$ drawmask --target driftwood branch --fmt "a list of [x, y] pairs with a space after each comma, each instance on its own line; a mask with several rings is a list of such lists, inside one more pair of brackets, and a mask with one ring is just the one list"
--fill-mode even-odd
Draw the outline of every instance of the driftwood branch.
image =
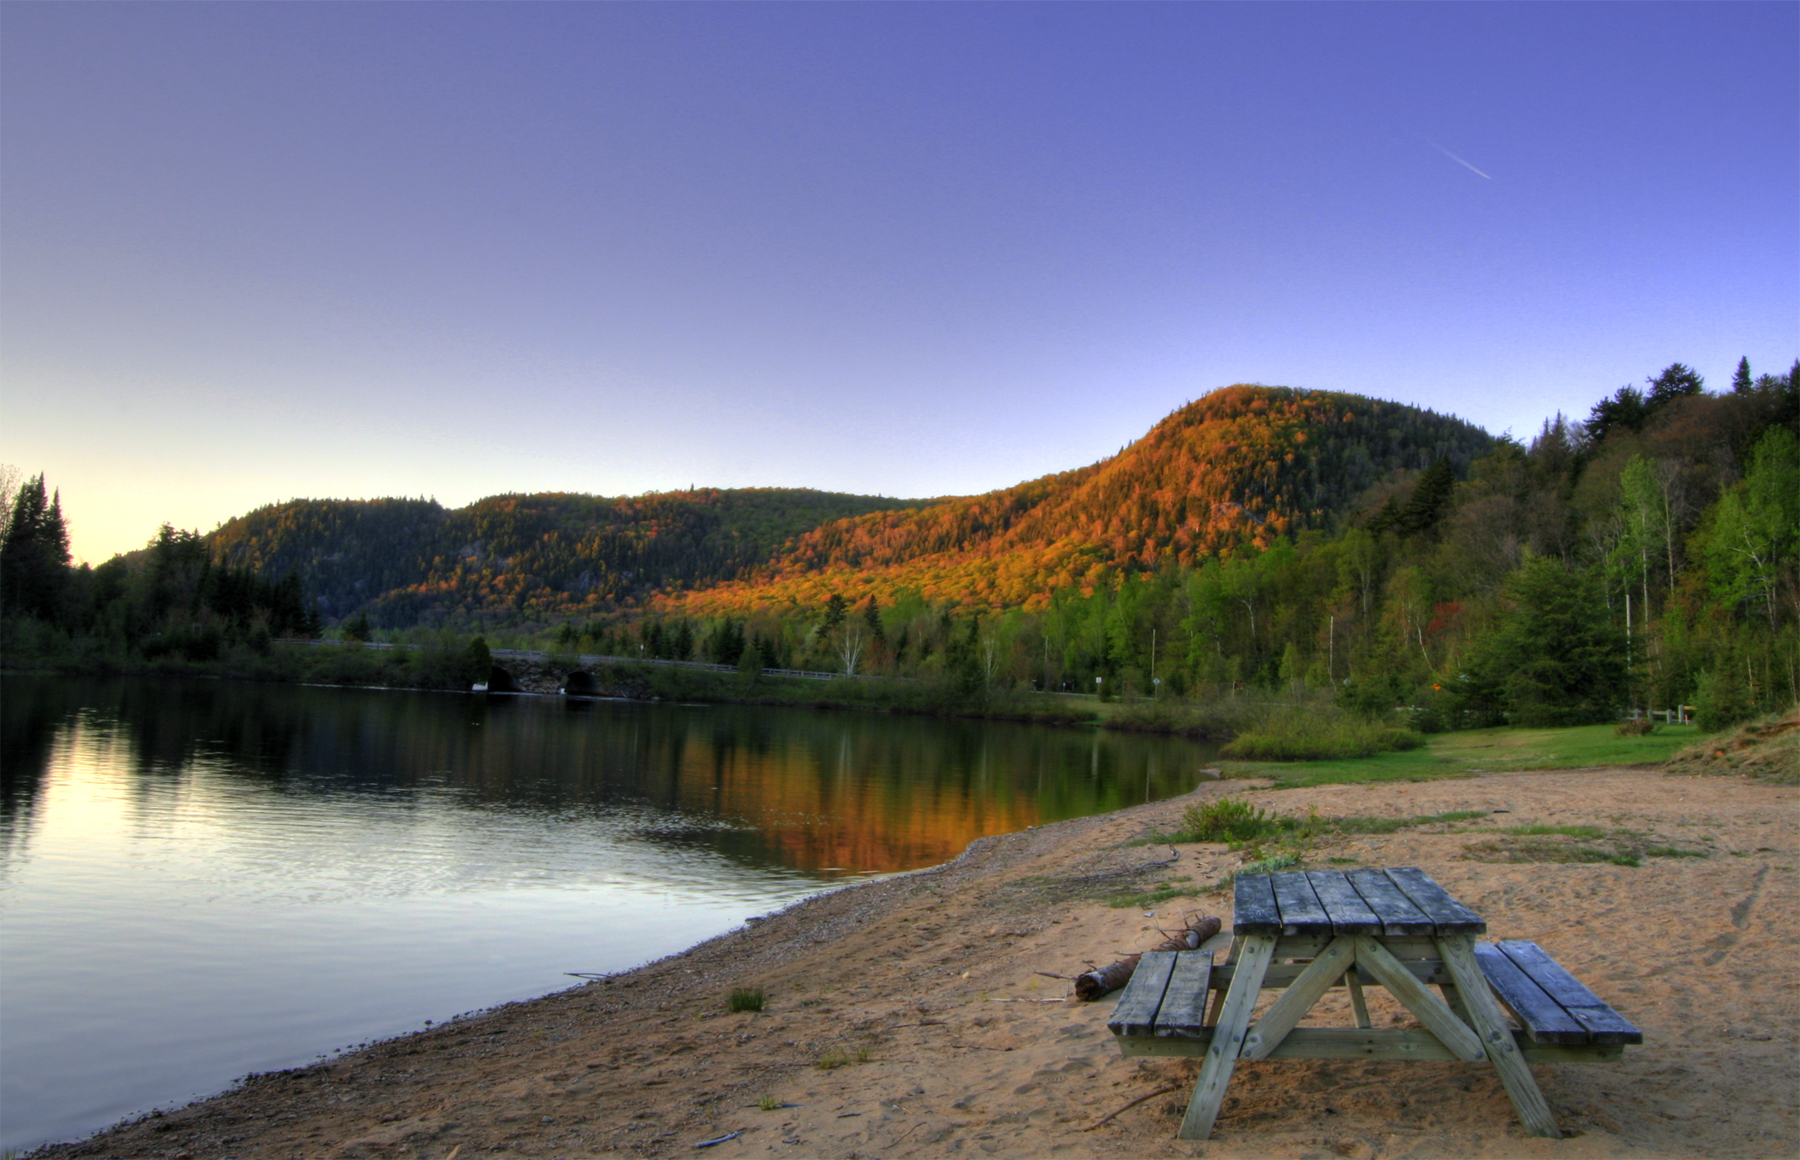
[[1179, 1086], [1165, 1086], [1134, 1099], [1081, 1130], [1085, 1132], [1094, 1130], [1104, 1125], [1117, 1116], [1146, 1101], [1161, 1095], [1178, 1091]]
[[[1075, 993], [1079, 1000], [1092, 1001], [1124, 986], [1131, 978], [1140, 959], [1141, 954], [1129, 954], [1106, 967], [1091, 970], [1075, 978]], [[1152, 949], [1160, 951], [1180, 951], [1196, 949], [1219, 932], [1222, 924], [1218, 917], [1196, 917], [1182, 930]]]

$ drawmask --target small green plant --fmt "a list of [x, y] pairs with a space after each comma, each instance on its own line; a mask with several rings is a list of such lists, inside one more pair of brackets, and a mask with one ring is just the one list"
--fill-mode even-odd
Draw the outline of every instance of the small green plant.
[[777, 1110], [783, 1108], [783, 1103], [770, 1093], [764, 1093], [758, 1098], [757, 1107], [764, 1112]]
[[860, 1064], [869, 1062], [872, 1053], [868, 1047], [861, 1047], [856, 1050], [855, 1057], [855, 1062]]
[[1551, 835], [1559, 835], [1588, 840], [1598, 840], [1604, 837], [1604, 831], [1599, 827], [1591, 825], [1556, 825], [1530, 824], [1508, 827], [1506, 832], [1515, 834], [1536, 836]]
[[1132, 907], [1147, 908], [1172, 898], [1196, 894], [1194, 887], [1180, 883], [1191, 883], [1190, 876], [1178, 879], [1165, 881], [1146, 891], [1128, 891], [1110, 896], [1106, 901], [1111, 908], [1127, 908]]
[[1636, 855], [1628, 853], [1620, 853], [1607, 859], [1608, 863], [1630, 867], [1638, 867], [1642, 864]]
[[1191, 806], [1184, 814], [1181, 831], [1175, 836], [1178, 841], [1235, 842], [1250, 842], [1297, 826], [1297, 820], [1270, 814], [1241, 798], [1223, 797]]
[[1693, 850], [1670, 846], [1654, 846], [1645, 848], [1642, 852], [1643, 856], [1673, 858], [1704, 858], [1709, 857], [1708, 852], [1701, 850]]
[[817, 1066], [822, 1070], [830, 1071], [848, 1064], [852, 1061], [848, 1056], [840, 1052], [831, 1052], [821, 1056], [817, 1062]]
[[744, 1011], [759, 1012], [763, 1010], [765, 1005], [765, 994], [763, 988], [736, 988], [731, 991], [728, 998], [728, 1010], [735, 1013]]
[[1462, 810], [1429, 815], [1387, 818], [1381, 817], [1338, 817], [1325, 820], [1325, 825], [1339, 832], [1349, 834], [1384, 834], [1423, 825], [1474, 820], [1489, 817], [1489, 812], [1485, 810]]
[[1231, 884], [1237, 877], [1266, 875], [1297, 866], [1300, 860], [1297, 854], [1285, 853], [1276, 855], [1246, 864], [1221, 881], [1221, 887]]
[[1621, 722], [1615, 729], [1615, 734], [1625, 737], [1646, 736], [1656, 731], [1656, 725], [1647, 717]]

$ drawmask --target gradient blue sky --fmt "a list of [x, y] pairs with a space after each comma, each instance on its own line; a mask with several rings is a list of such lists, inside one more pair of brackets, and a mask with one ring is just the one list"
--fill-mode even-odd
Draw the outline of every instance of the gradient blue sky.
[[1236, 381], [1347, 390], [1415, 403], [1519, 434], [1681, 359], [1722, 388], [1741, 354], [1759, 371], [1784, 370], [1800, 351], [1800, 5], [1655, 5], [235, 5], [6, 3], [0, 10], [0, 458], [61, 487], [78, 557], [95, 562], [145, 542], [163, 520], [203, 530], [259, 504], [300, 496], [433, 495], [449, 505], [512, 489], [627, 493], [698, 485], [781, 485], [910, 496], [976, 492], [1101, 459], [1187, 400]]

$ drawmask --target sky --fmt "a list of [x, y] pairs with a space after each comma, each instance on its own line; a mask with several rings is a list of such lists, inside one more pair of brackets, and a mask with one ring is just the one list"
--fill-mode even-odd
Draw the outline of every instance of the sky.
[[204, 531], [252, 508], [297, 497], [432, 496], [452, 507], [509, 490], [624, 494], [698, 486], [791, 486], [909, 497], [979, 492], [1103, 459], [1189, 400], [1238, 381], [1349, 391], [1430, 407], [1521, 437], [1679, 359], [1723, 389], [1741, 356], [1759, 373], [1785, 371], [1800, 353], [1800, 4], [1048, 4], [37, 4], [0, 5], [0, 459], [59, 488], [79, 561], [143, 546], [163, 522]]

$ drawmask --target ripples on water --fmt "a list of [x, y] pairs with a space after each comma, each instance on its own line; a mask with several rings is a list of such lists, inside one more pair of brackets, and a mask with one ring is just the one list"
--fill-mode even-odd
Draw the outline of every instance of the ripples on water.
[[977, 837], [1186, 792], [1211, 752], [1182, 741], [988, 723], [742, 707], [698, 707], [139, 680], [106, 682], [5, 678], [0, 712], [0, 1147], [80, 1136], [128, 1114], [218, 1090], [245, 1073], [301, 1064], [325, 1051], [569, 984], [565, 971], [619, 971], [675, 951], [846, 878], [941, 863]]

